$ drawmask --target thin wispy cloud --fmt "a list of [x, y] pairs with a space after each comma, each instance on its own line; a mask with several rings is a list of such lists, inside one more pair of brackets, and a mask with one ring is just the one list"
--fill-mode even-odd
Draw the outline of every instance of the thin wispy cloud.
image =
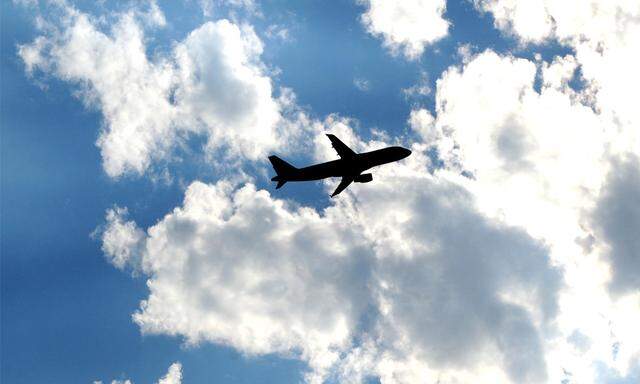
[[370, 90], [371, 86], [370, 82], [366, 79], [362, 78], [355, 78], [353, 81], [354, 86], [359, 90], [365, 92]]

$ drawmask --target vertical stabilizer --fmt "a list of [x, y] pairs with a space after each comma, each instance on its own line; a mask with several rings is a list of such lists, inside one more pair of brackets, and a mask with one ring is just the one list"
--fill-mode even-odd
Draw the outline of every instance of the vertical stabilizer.
[[297, 168], [276, 156], [274, 155], [268, 157], [277, 175], [270, 180], [278, 182], [276, 188], [277, 189], [281, 188], [287, 181], [290, 176], [294, 174], [297, 170]]

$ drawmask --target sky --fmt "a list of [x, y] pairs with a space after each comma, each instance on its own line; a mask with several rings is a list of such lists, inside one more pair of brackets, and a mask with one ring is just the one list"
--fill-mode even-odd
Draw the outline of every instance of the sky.
[[[7, 383], [417, 383], [640, 383], [640, 114], [636, 94], [640, 86], [640, 2], [627, 0], [444, 0], [297, 2], [240, 0], [122, 1], [13, 0], [1, 4], [1, 294], [0, 382]], [[359, 153], [397, 144], [412, 149], [411, 157], [372, 170], [373, 182], [354, 184], [332, 200], [337, 179], [288, 184], [276, 191], [267, 157], [275, 153], [298, 167], [337, 158], [325, 134], [331, 132]]]

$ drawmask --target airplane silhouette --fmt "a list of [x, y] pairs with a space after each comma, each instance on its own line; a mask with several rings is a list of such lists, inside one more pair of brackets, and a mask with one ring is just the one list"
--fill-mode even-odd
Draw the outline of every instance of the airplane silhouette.
[[341, 182], [331, 196], [336, 196], [353, 182], [360, 183], [366, 183], [374, 180], [371, 173], [362, 174], [362, 172], [376, 166], [400, 160], [410, 155], [411, 151], [403, 147], [395, 146], [364, 153], [356, 153], [335, 136], [331, 134], [326, 134], [340, 157], [339, 159], [302, 168], [297, 168], [274, 155], [268, 157], [277, 175], [270, 180], [277, 182], [276, 190], [280, 188], [287, 182], [319, 180], [330, 177], [342, 177]]

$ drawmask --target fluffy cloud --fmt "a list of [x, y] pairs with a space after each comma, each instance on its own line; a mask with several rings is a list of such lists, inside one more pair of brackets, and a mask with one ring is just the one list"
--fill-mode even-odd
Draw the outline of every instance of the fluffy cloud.
[[[582, 135], [593, 136], [593, 129], [581, 129], [566, 136], [556, 135], [557, 143], [575, 156], [575, 165], [549, 178], [552, 166], [564, 167], [561, 158], [549, 165], [537, 185], [547, 190], [564, 189], [566, 197], [574, 196], [578, 199], [557, 199], [549, 196], [535, 204], [533, 199], [521, 199], [522, 206], [546, 206], [549, 210], [531, 209], [530, 217], [553, 217], [554, 224], [563, 221], [568, 225], [551, 225], [543, 236], [553, 243], [552, 252], [567, 265], [567, 279], [573, 284], [564, 301], [565, 315], [559, 316], [570, 330], [570, 324], [580, 322], [590, 339], [588, 351], [582, 354], [567, 350], [561, 357], [577, 382], [605, 381], [604, 377], [620, 379], [634, 376], [630, 371], [640, 352], [640, 340], [629, 322], [640, 323], [640, 313], [637, 302], [640, 291], [640, 283], [636, 278], [640, 253], [635, 238], [640, 229], [637, 217], [637, 159], [640, 154], [640, 111], [635, 104], [634, 90], [640, 88], [640, 73], [636, 70], [640, 65], [640, 3], [627, 1], [572, 1], [548, 0], [537, 2], [519, 2], [507, 0], [482, 0], [474, 2], [478, 8], [492, 13], [497, 27], [517, 37], [524, 44], [540, 44], [552, 39], [572, 49], [574, 55], [542, 64], [543, 87], [540, 96], [553, 87], [565, 96], [591, 108], [600, 125], [601, 139], [594, 141]], [[573, 77], [582, 83], [582, 89], [572, 90], [566, 84]], [[576, 184], [576, 176], [588, 169], [591, 175]], [[510, 208], [499, 202], [500, 212], [512, 217]], [[532, 126], [526, 131], [535, 133], [543, 127]], [[572, 237], [579, 248], [571, 250]], [[615, 295], [608, 298], [606, 288]], [[545, 113], [555, 117], [550, 108]], [[593, 143], [583, 148], [585, 141]], [[570, 253], [577, 256], [569, 261]], [[522, 190], [531, 190], [531, 184]]]
[[[581, 314], [580, 320], [589, 328], [588, 335], [597, 340], [587, 355], [617, 374], [606, 374], [623, 378], [640, 352], [640, 340], [628, 325], [628, 321], [640, 322], [640, 312], [637, 305], [640, 283], [637, 277], [640, 254], [636, 238], [640, 230], [637, 211], [638, 199], [638, 157], [640, 153], [640, 112], [633, 94], [640, 86], [640, 57], [637, 53], [640, 49], [640, 3], [631, 1], [572, 1], [548, 0], [537, 2], [520, 2], [505, 0], [481, 0], [475, 2], [478, 8], [492, 13], [497, 27], [517, 37], [524, 44], [555, 40], [575, 51], [572, 56], [542, 65], [543, 95], [547, 87], [556, 88], [561, 93], [590, 107], [600, 122], [600, 150], [595, 144], [584, 147], [585, 135], [591, 136], [594, 129], [580, 129], [564, 137], [556, 137], [557, 142], [568, 151], [576, 154], [574, 166], [552, 178], [545, 176], [540, 181], [552, 188], [561, 187], [579, 199], [573, 201], [546, 199], [553, 212], [560, 212], [555, 208], [574, 206], [573, 213], [566, 215], [566, 223], [572, 222], [574, 230], [567, 231], [568, 226], [555, 227], [557, 245], [565, 238], [564, 254], [568, 254], [571, 235], [581, 248], [572, 251], [583, 258], [575, 261], [573, 279], [576, 283], [568, 309]], [[572, 75], [584, 85], [575, 92], [566, 85]], [[591, 169], [589, 179], [579, 183], [569, 182], [587, 169]], [[576, 303], [590, 299], [591, 311]], [[615, 298], [606, 297], [604, 288], [608, 288]], [[607, 322], [596, 320], [603, 312]], [[583, 367], [577, 371], [593, 371], [592, 367]], [[548, 210], [546, 217], [560, 217]], [[616, 353], [608, 357], [613, 344]], [[594, 380], [596, 373], [582, 381]], [[562, 161], [555, 161], [556, 166], [562, 167]], [[598, 259], [609, 265], [598, 265]]]
[[150, 295], [134, 318], [144, 332], [182, 335], [192, 344], [207, 340], [231, 345], [247, 353], [291, 352], [298, 348], [317, 370], [322, 370], [339, 358], [337, 352], [347, 346], [351, 330], [370, 301], [366, 288], [369, 278], [366, 264], [364, 244], [347, 224], [330, 215], [322, 217], [310, 209], [289, 210], [283, 201], [273, 200], [266, 191], [257, 191], [250, 185], [235, 192], [230, 184], [222, 182], [212, 186], [196, 182], [188, 188], [183, 206], [178, 208], [150, 230], [141, 254], [143, 271], [149, 275]]
[[178, 361], [170, 366], [166, 375], [158, 381], [158, 384], [181, 384], [182, 380], [182, 366]]
[[608, 174], [591, 219], [595, 230], [596, 240], [602, 240], [607, 248], [604, 252], [611, 261], [611, 266], [613, 275], [609, 286], [616, 292], [638, 291], [640, 287], [640, 237], [638, 236], [640, 228], [640, 161], [637, 155], [628, 155], [625, 159], [615, 159]]
[[640, 49], [640, 6], [638, 2], [622, 0], [604, 1], [594, 0], [582, 1], [548, 0], [532, 2], [509, 0], [474, 0], [478, 8], [493, 14], [497, 27], [516, 36], [524, 43], [540, 43], [552, 39], [575, 50], [575, 56], [588, 90], [593, 96], [596, 108], [610, 119], [613, 125], [618, 126], [617, 139], [613, 144], [620, 149], [637, 149], [640, 145], [640, 136], [634, 128], [640, 124], [640, 113], [629, 90], [640, 89], [640, 75], [637, 70], [640, 65], [640, 56], [636, 54]]
[[104, 119], [104, 127], [97, 141], [102, 154], [104, 169], [109, 176], [116, 177], [128, 173], [142, 174], [156, 161], [169, 160], [175, 147], [191, 136], [197, 135], [207, 139], [208, 154], [223, 147], [231, 157], [257, 159], [282, 138], [286, 142], [286, 133], [277, 131], [278, 122], [282, 119], [280, 102], [273, 97], [273, 85], [261, 60], [262, 44], [250, 26], [240, 26], [226, 20], [206, 23], [189, 34], [185, 40], [176, 43], [170, 53], [149, 58], [146, 51], [144, 31], [140, 19], [147, 24], [164, 25], [164, 16], [153, 2], [150, 11], [142, 13], [135, 9], [117, 16], [117, 20], [107, 32], [100, 29], [98, 20], [69, 6], [62, 5], [55, 10], [60, 18], [54, 22], [43, 22], [42, 34], [31, 43], [19, 46], [18, 53], [24, 62], [28, 73], [44, 72], [79, 86], [78, 96], [86, 105], [100, 109]]
[[101, 234], [102, 250], [106, 255], [109, 255], [109, 261], [118, 268], [122, 269], [128, 266], [134, 269], [138, 269], [139, 260], [136, 258], [139, 254], [139, 246], [144, 238], [145, 234], [131, 221], [127, 221], [128, 209], [116, 207], [107, 211], [106, 220], [106, 226], [104, 230]]
[[441, 134], [436, 129], [434, 125], [435, 120], [432, 114], [426, 109], [422, 108], [420, 109], [416, 109], [411, 111], [408, 123], [412, 130], [419, 134], [424, 142], [431, 144], [436, 142], [437, 139], [441, 138]]
[[[480, 211], [495, 220], [525, 229], [528, 234], [548, 245], [552, 262], [562, 267], [567, 285], [560, 293], [560, 309], [556, 322], [556, 333], [548, 334], [547, 360], [551, 381], [572, 380], [579, 382], [596, 382], [601, 365], [623, 377], [640, 351], [640, 339], [631, 324], [640, 321], [637, 280], [633, 278], [638, 252], [632, 233], [637, 233], [639, 228], [634, 207], [637, 202], [637, 155], [629, 125], [616, 123], [610, 112], [592, 105], [599, 96], [591, 87], [575, 91], [569, 84], [581, 62], [574, 56], [557, 57], [550, 63], [529, 61], [486, 51], [471, 58], [466, 65], [448, 69], [437, 82], [436, 116], [425, 110], [414, 110], [409, 117], [409, 124], [438, 155], [445, 168], [470, 175], [462, 181], [475, 197]], [[629, 295], [618, 298], [607, 295], [607, 286]], [[620, 133], [629, 140], [623, 144], [619, 137]], [[535, 87], [537, 75], [541, 79], [539, 89]], [[603, 261], [611, 263], [611, 270]]]
[[443, 17], [446, 7], [445, 0], [408, 0], [404, 1], [362, 0], [361, 2], [367, 7], [367, 11], [363, 14], [361, 19], [368, 32], [373, 35], [382, 38], [385, 46], [390, 49], [392, 53], [397, 54], [401, 52], [409, 59], [418, 59], [423, 52], [426, 45], [431, 44], [447, 35], [449, 24]]
[[[195, 182], [186, 191], [184, 203], [149, 229], [141, 244], [132, 245], [131, 252], [139, 252], [150, 293], [133, 318], [144, 332], [183, 336], [191, 345], [206, 341], [230, 345], [246, 353], [270, 353], [293, 354], [309, 362], [312, 371], [308, 377], [311, 382], [334, 376], [342, 381], [358, 381], [368, 375], [378, 375], [386, 382], [411, 382], [414, 374], [425, 380], [444, 378], [449, 382], [476, 377], [523, 382], [539, 382], [546, 378], [544, 333], [557, 312], [556, 297], [561, 282], [559, 271], [550, 265], [546, 247], [518, 229], [486, 218], [476, 210], [473, 197], [449, 172], [435, 178], [424, 171], [429, 158], [414, 147], [415, 160], [376, 173], [376, 184], [356, 186], [342, 200], [320, 212], [284, 202], [249, 184], [237, 188], [224, 180], [212, 185]], [[122, 226], [123, 220], [108, 220], [106, 234], [111, 226]], [[366, 148], [377, 144], [358, 143]]]
[[[555, 76], [552, 81], [547, 78], [540, 92], [535, 90], [536, 64], [527, 60], [500, 56], [488, 50], [479, 55], [463, 68], [452, 67], [438, 80], [436, 102], [437, 119], [429, 124], [429, 112], [415, 111], [410, 122], [415, 129], [422, 133], [427, 143], [435, 143], [439, 151], [439, 155], [448, 168], [466, 171], [474, 176], [474, 186], [487, 189], [484, 203], [501, 207], [509, 222], [527, 227], [537, 236], [553, 236], [559, 227], [550, 226], [545, 217], [532, 212], [543, 212], [547, 206], [546, 201], [554, 201], [553, 209], [560, 207], [574, 212], [584, 206], [584, 201], [599, 188], [603, 171], [602, 158], [605, 149], [604, 122], [591, 108], [580, 103], [572, 93], [563, 91], [568, 76]], [[520, 204], [525, 199], [538, 202], [533, 206]], [[557, 221], [563, 219], [554, 210]], [[567, 220], [574, 220], [573, 212]], [[570, 56], [561, 61], [572, 61]]]
[[434, 178], [418, 173], [382, 178], [378, 186], [364, 189], [356, 194], [359, 204], [356, 209], [364, 229], [377, 251], [376, 272], [380, 282], [381, 339], [391, 343], [401, 351], [410, 350], [424, 362], [436, 368], [491, 366], [491, 361], [502, 360], [501, 368], [516, 382], [535, 382], [544, 380], [546, 373], [543, 342], [539, 333], [556, 313], [556, 293], [559, 287], [559, 272], [549, 265], [546, 248], [521, 231], [486, 219], [476, 211], [473, 199], [467, 190], [450, 181], [445, 173]]

